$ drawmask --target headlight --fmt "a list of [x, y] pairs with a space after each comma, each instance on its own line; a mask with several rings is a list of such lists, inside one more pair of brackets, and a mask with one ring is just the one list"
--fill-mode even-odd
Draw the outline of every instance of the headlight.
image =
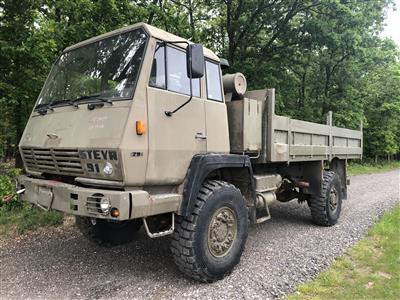
[[107, 175], [111, 175], [113, 172], [113, 167], [111, 163], [107, 162], [106, 161], [104, 168], [103, 167], [103, 172]]
[[106, 215], [109, 213], [110, 209], [110, 202], [108, 198], [101, 198], [100, 204], [100, 208], [103, 214]]

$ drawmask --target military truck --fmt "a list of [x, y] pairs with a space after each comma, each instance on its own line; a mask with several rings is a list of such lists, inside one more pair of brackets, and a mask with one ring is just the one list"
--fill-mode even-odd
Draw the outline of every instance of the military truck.
[[275, 114], [275, 89], [247, 91], [246, 77], [240, 73], [222, 75], [222, 70], [230, 64], [204, 47], [144, 23], [140, 23], [95, 37], [66, 48], [53, 65], [24, 131], [19, 147], [26, 173], [18, 178], [18, 193], [21, 199], [47, 210], [51, 209], [75, 215], [77, 227], [90, 239], [105, 245], [113, 245], [131, 241], [142, 226], [150, 238], [171, 235], [171, 251], [178, 268], [190, 277], [203, 282], [213, 282], [229, 274], [238, 263], [244, 249], [250, 224], [259, 224], [271, 218], [269, 206], [275, 201], [285, 202], [295, 199], [308, 204], [313, 223], [329, 227], [338, 221], [347, 190], [346, 163], [348, 159], [360, 159], [362, 155], [362, 131], [333, 127], [331, 112], [325, 124], [306, 122]]

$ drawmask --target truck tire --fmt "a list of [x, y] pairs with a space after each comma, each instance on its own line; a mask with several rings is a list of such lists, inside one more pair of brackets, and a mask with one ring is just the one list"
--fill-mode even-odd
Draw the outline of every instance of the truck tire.
[[135, 239], [135, 233], [141, 228], [142, 222], [141, 220], [131, 220], [127, 221], [115, 222], [110, 221], [101, 219], [93, 219], [96, 221], [92, 223], [92, 219], [88, 217], [84, 217], [76, 216], [76, 225], [82, 234], [89, 240], [99, 245], [109, 247], [127, 243]]
[[171, 248], [174, 260], [178, 267], [183, 273], [192, 278], [202, 282], [212, 282], [221, 279], [230, 273], [239, 262], [246, 243], [248, 232], [248, 212], [241, 192], [233, 185], [223, 181], [210, 180], [205, 182], [199, 192], [194, 206], [191, 213], [187, 217], [178, 216], [175, 222], [175, 230], [172, 237]]
[[312, 219], [315, 224], [323, 226], [331, 226], [337, 223], [340, 216], [342, 203], [341, 183], [339, 176], [335, 172], [331, 171], [323, 171], [323, 179], [320, 194], [312, 195], [309, 201], [309, 205], [311, 212]]

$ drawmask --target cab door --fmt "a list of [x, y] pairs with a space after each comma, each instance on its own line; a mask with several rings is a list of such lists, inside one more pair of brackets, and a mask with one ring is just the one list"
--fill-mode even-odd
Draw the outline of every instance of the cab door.
[[207, 153], [230, 153], [229, 129], [228, 127], [227, 108], [223, 96], [221, 71], [219, 63], [211, 60], [205, 60], [205, 80], [206, 86], [204, 95], [206, 99], [205, 104], [206, 123], [207, 141]]
[[146, 185], [177, 184], [183, 181], [192, 158], [196, 154], [206, 152], [207, 144], [205, 122], [205, 104], [200, 93], [200, 79], [193, 79], [192, 84], [193, 98], [191, 102], [171, 116], [167, 116], [165, 112], [174, 110], [190, 98], [190, 83], [186, 71], [186, 55], [183, 49], [158, 43], [152, 45], [154, 49], [154, 56], [147, 90], [148, 106], [148, 118], [149, 152], [146, 179]]

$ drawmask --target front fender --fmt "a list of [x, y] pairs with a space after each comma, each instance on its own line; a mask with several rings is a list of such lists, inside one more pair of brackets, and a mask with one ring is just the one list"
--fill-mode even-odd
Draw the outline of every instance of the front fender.
[[228, 169], [248, 170], [245, 173], [248, 178], [242, 178], [248, 180], [251, 186], [250, 189], [250, 197], [252, 202], [255, 203], [256, 199], [255, 188], [253, 177], [252, 165], [249, 156], [245, 155], [227, 154], [200, 154], [193, 157], [186, 175], [183, 185], [182, 202], [179, 211], [179, 215], [188, 216], [192, 210], [195, 200], [203, 182], [211, 172], [221, 169]]

